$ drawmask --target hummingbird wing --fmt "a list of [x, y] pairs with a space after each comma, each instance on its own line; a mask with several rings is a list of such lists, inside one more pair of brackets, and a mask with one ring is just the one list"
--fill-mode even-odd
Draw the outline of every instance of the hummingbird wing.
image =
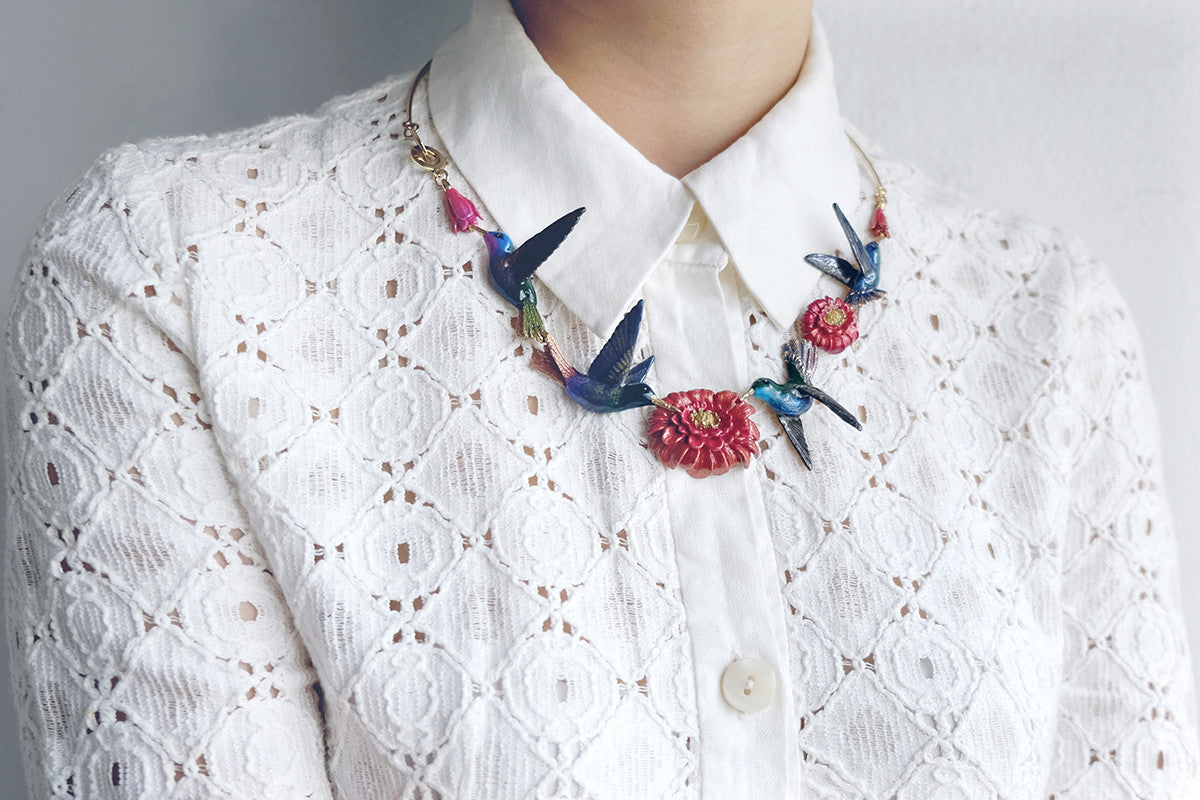
[[862, 430], [862, 425], [854, 415], [848, 410], [835, 401], [832, 397], [822, 391], [811, 386], [800, 386], [795, 389], [796, 391], [807, 395], [826, 406], [844, 421], [859, 430]]
[[649, 369], [653, 362], [654, 358], [652, 354], [639, 364], [631, 368], [628, 373], [627, 380], [628, 383], [640, 383], [644, 382]]
[[511, 253], [503, 258], [502, 263], [514, 286], [532, 277], [539, 266], [557, 249], [574, 227], [585, 209], [581, 207], [561, 217], [530, 238]]
[[800, 416], [777, 415], [779, 420], [787, 436], [806, 467], [811, 470], [811, 458], [808, 445], [806, 441]]
[[592, 379], [606, 385], [623, 384], [630, 372], [633, 355], [642, 316], [644, 301], [640, 301], [625, 315], [592, 363], [587, 375]]
[[837, 204], [835, 203], [833, 207], [850, 246], [851, 252], [858, 265], [860, 277], [864, 277], [869, 272], [877, 274], [874, 262], [855, 230]]
[[792, 339], [785, 344], [782, 350], [787, 376], [787, 383], [792, 384], [807, 384], [815, 367], [816, 361], [816, 349], [809, 341], [801, 339]]
[[860, 271], [844, 259], [833, 255], [815, 253], [807, 255], [805, 261], [850, 287], [861, 278]]

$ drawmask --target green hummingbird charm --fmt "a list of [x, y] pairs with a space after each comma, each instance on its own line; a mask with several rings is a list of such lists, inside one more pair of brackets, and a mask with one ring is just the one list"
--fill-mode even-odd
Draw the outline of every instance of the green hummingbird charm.
[[502, 297], [517, 308], [520, 313], [522, 336], [545, 342], [547, 333], [537, 305], [537, 297], [532, 278], [537, 269], [558, 247], [575, 226], [585, 208], [577, 208], [558, 219], [517, 248], [503, 231], [478, 231], [483, 235], [489, 255], [488, 276], [489, 283]]

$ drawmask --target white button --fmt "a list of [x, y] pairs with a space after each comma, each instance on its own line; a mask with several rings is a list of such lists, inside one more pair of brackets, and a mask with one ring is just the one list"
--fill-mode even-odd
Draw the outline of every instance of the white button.
[[776, 676], [771, 666], [764, 661], [754, 658], [741, 658], [729, 664], [723, 673], [721, 683], [722, 692], [729, 705], [741, 712], [755, 712], [765, 709], [774, 701], [776, 689]]

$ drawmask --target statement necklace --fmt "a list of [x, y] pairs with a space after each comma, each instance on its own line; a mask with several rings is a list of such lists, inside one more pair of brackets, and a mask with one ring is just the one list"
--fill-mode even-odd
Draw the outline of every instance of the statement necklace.
[[809, 254], [804, 260], [847, 286], [845, 298], [825, 297], [810, 303], [800, 321], [800, 336], [782, 346], [786, 378], [782, 383], [760, 377], [742, 394], [729, 390], [692, 389], [659, 397], [645, 381], [654, 356], [632, 363], [645, 301], [640, 300], [621, 320], [586, 372], [575, 369], [563, 355], [540, 315], [533, 280], [536, 269], [553, 253], [575, 226], [585, 209], [570, 211], [517, 247], [503, 231], [487, 231], [476, 224], [482, 219], [474, 203], [450, 184], [445, 155], [422, 142], [411, 112], [416, 87], [428, 74], [431, 62], [427, 62], [415, 78], [408, 94], [403, 136], [411, 143], [410, 159], [428, 173], [442, 193], [454, 233], [473, 232], [483, 237], [488, 251], [488, 280], [493, 289], [517, 309], [520, 333], [542, 346], [534, 351], [532, 366], [561, 384], [570, 400], [595, 413], [609, 413], [653, 405], [646, 433], [652, 450], [667, 468], [682, 467], [692, 477], [720, 475], [758, 455], [759, 430], [751, 417], [756, 410], [748, 401], [752, 395], [771, 408], [806, 468], [813, 465], [800, 418], [817, 402], [860, 431], [862, 426], [852, 413], [811, 383], [818, 348], [837, 354], [858, 338], [857, 313], [863, 305], [885, 294], [878, 288], [880, 268], [879, 240], [890, 236], [884, 210], [887, 194], [871, 161], [853, 138], [847, 137], [872, 174], [876, 186], [870, 228], [871, 240], [865, 246], [837, 204], [832, 205], [855, 263], [831, 254]]

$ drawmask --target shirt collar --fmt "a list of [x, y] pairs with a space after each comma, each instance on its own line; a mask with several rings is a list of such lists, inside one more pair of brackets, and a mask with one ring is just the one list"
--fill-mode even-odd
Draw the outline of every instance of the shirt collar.
[[507, 0], [476, 0], [469, 21], [436, 51], [429, 76], [429, 102], [433, 125], [452, 162], [498, 225], [518, 244], [567, 211], [580, 206], [588, 208], [574, 231], [537, 273], [542, 282], [598, 335], [607, 335], [632, 304], [646, 277], [679, 235], [694, 202], [699, 203], [722, 240], [744, 284], [776, 324], [788, 327], [812, 299], [821, 273], [802, 262], [804, 253], [843, 250], [846, 244], [830, 205], [838, 201], [847, 212], [861, 204], [860, 176], [838, 110], [831, 63], [821, 26], [815, 21], [801, 74], [793, 87], [751, 130], [707, 163], [679, 180], [657, 168], [606, 124], [549, 68], [525, 33]]

